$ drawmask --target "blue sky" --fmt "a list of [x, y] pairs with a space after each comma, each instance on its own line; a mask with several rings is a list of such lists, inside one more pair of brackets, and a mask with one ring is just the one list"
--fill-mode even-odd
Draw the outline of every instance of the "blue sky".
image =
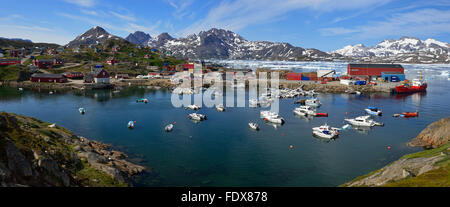
[[131, 0], [124, 1], [114, 0], [48, 0], [32, 1], [24, 0], [19, 3], [15, 1], [3, 1], [0, 16], [0, 37], [29, 39], [35, 42], [51, 42], [61, 44], [65, 44], [90, 28], [97, 25], [102, 27], [112, 34], [125, 37], [130, 33], [138, 30], [146, 32], [153, 36], [165, 31], [175, 37], [184, 37], [190, 34], [209, 29], [213, 27], [227, 29], [236, 32], [249, 40], [262, 40], [282, 42], [288, 42], [293, 45], [308, 48], [315, 48], [325, 51], [330, 51], [341, 48], [349, 44], [355, 44], [362, 43], [369, 46], [377, 44], [383, 39], [392, 38], [397, 39], [403, 36], [411, 36], [423, 39], [431, 38], [450, 43], [450, 0], [432, 0], [428, 1], [410, 0], [285, 0], [276, 2], [272, 0]]

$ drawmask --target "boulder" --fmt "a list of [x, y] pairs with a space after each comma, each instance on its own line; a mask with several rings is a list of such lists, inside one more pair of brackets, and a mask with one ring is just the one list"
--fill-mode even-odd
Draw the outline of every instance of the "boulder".
[[438, 120], [429, 125], [415, 138], [410, 142], [406, 145], [413, 147], [419, 146], [427, 148], [436, 148], [441, 146], [449, 142], [450, 140], [450, 117], [449, 117]]
[[10, 170], [16, 173], [21, 176], [25, 177], [29, 177], [33, 175], [33, 173], [31, 165], [26, 158], [14, 144], [8, 141], [7, 141], [5, 145], [5, 149], [8, 160], [8, 166]]
[[70, 185], [70, 178], [59, 166], [53, 159], [47, 158], [43, 158], [45, 159], [40, 159], [38, 162], [38, 166], [46, 171], [58, 179], [61, 180], [62, 184], [67, 187], [68, 186]]

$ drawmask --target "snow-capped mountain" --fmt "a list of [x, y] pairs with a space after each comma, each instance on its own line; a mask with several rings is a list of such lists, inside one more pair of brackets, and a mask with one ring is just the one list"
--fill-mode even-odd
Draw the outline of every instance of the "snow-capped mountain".
[[112, 35], [99, 26], [96, 26], [82, 34], [78, 36], [73, 40], [66, 45], [67, 46], [72, 48], [73, 47], [78, 47], [81, 45], [86, 45], [97, 44], [102, 43], [109, 39], [122, 39], [122, 38]]
[[130, 42], [135, 44], [142, 45], [146, 45], [147, 43], [152, 37], [148, 34], [141, 31], [136, 31], [136, 32], [129, 34], [125, 39]]
[[372, 47], [366, 47], [361, 44], [354, 45], [349, 45], [341, 49], [331, 52], [332, 53], [338, 54], [356, 59], [363, 59], [367, 61], [373, 61], [378, 62], [383, 60], [387, 61], [404, 62], [421, 62], [425, 63], [434, 62], [450, 62], [450, 45], [447, 43], [438, 41], [432, 38], [423, 41], [417, 38], [411, 37], [403, 37], [398, 40], [387, 39]]
[[207, 31], [203, 31], [197, 34], [190, 35], [184, 38], [172, 38], [168, 33], [163, 33], [155, 38], [151, 38], [147, 43], [148, 46], [170, 52], [173, 56], [182, 58], [203, 59], [245, 59], [268, 60], [312, 60], [328, 58], [332, 58], [333, 55], [314, 49], [306, 49], [299, 47], [295, 47], [288, 43], [280, 43], [264, 41], [249, 41], [234, 32], [226, 30], [213, 28]]

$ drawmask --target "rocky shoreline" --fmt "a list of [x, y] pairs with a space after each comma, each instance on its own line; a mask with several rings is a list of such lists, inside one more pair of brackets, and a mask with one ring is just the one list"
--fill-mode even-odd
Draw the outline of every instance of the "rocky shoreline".
[[82, 137], [77, 136], [65, 128], [52, 124], [41, 121], [37, 119], [4, 112], [0, 112], [0, 186], [6, 187], [23, 186], [32, 186], [37, 187], [50, 186], [79, 187], [96, 186], [100, 187], [133, 186], [134, 177], [152, 172], [150, 170], [142, 166], [127, 161], [128, 156], [124, 153], [113, 149], [112, 146], [95, 141]]
[[[167, 79], [152, 79], [148, 80], [138, 79], [130, 79], [122, 81], [113, 80], [111, 84], [90, 84], [68, 83], [37, 83], [26, 81], [21, 82], [13, 81], [0, 82], [0, 86], [6, 86], [20, 88], [35, 88], [53, 90], [82, 90], [105, 89], [121, 89], [125, 87], [136, 86], [148, 86], [160, 89], [174, 89], [177, 85], [173, 84]], [[305, 90], [313, 90], [320, 93], [333, 93], [337, 94], [358, 91], [362, 93], [388, 93], [392, 92], [392, 85], [386, 84], [382, 86], [360, 85], [352, 85], [350, 86], [341, 84], [337, 81], [329, 82], [326, 84], [322, 84], [318, 82], [308, 81], [290, 81], [281, 79], [278, 85], [282, 88], [288, 88], [293, 89], [301, 87]], [[245, 83], [248, 88], [249, 83], [247, 80]], [[205, 84], [205, 87], [209, 87], [211, 84]], [[268, 86], [270, 86], [270, 81], [268, 81]], [[221, 85], [225, 86], [225, 82]]]
[[404, 187], [422, 187], [429, 186], [434, 187], [439, 186], [446, 187], [450, 187], [450, 181], [448, 176], [450, 171], [450, 133], [448, 133], [450, 129], [450, 117], [447, 117], [433, 123], [428, 126], [415, 138], [406, 145], [410, 146], [420, 146], [426, 149], [423, 151], [406, 155], [390, 164], [380, 169], [374, 171], [366, 175], [357, 178], [342, 185], [344, 187], [368, 186], [369, 187], [379, 186]]

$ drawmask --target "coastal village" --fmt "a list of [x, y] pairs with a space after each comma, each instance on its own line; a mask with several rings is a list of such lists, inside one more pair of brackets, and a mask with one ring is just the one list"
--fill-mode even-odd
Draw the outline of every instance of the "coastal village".
[[[178, 72], [184, 73], [186, 78], [191, 79], [192, 74], [202, 74], [200, 78], [220, 75], [223, 81], [228, 77], [232, 77], [236, 80], [248, 81], [256, 78], [260, 72], [279, 72], [281, 83], [287, 86], [296, 87], [300, 84], [307, 84], [319, 91], [330, 90], [334, 87], [342, 89], [342, 85], [348, 86], [341, 92], [353, 90], [354, 86], [360, 86], [361, 90], [376, 92], [390, 92], [405, 79], [404, 68], [398, 64], [348, 64], [347, 72], [339, 75], [334, 68], [314, 70], [302, 73], [284, 70], [270, 70], [265, 68], [245, 69], [234, 69], [201, 60], [178, 59], [171, 56], [169, 52], [164, 52], [154, 48], [144, 47], [130, 43], [124, 40], [107, 40], [107, 42], [72, 48], [53, 45], [45, 47], [24, 47], [20, 48], [10, 47], [0, 49], [2, 56], [0, 60], [0, 80], [3, 85], [17, 85], [23, 87], [76, 88], [80, 89], [101, 88], [114, 88], [114, 86], [133, 85], [156, 85], [174, 89], [173, 75]], [[236, 72], [241, 72], [245, 77], [237, 77]]]
[[[111, 38], [100, 43], [81, 45], [63, 46], [52, 44], [36, 44], [19, 40], [8, 40], [8, 46], [3, 46], [0, 50], [0, 86], [15, 87], [20, 91], [26, 88], [50, 89], [49, 95], [58, 89], [83, 90], [110, 89], [116, 93], [130, 86], [143, 86], [169, 89], [174, 94], [197, 94], [213, 85], [205, 81], [199, 86], [177, 87], [187, 83], [219, 77], [229, 86], [244, 89], [262, 73], [279, 72], [280, 88], [267, 88], [259, 97], [249, 100], [249, 107], [268, 107], [274, 102], [274, 98], [300, 98], [293, 103], [293, 115], [310, 120], [314, 117], [328, 117], [328, 112], [318, 110], [323, 103], [316, 98], [321, 93], [342, 93], [352, 95], [379, 93], [405, 93], [426, 92], [427, 85], [422, 76], [410, 80], [406, 79], [404, 66], [397, 63], [385, 63], [353, 62], [347, 64], [347, 70], [341, 73], [334, 68], [314, 69], [298, 72], [294, 70], [273, 70], [268, 68], [241, 69], [228, 67], [199, 59], [177, 58], [170, 52], [151, 47], [134, 44], [123, 39]], [[34, 162], [38, 162], [39, 168], [28, 164], [10, 170], [20, 172], [18, 175], [6, 174], [2, 185], [14, 186], [16, 181], [30, 176], [43, 169], [49, 171], [59, 179], [52, 179], [42, 175], [25, 184], [38, 187], [42, 181], [44, 186], [133, 186], [132, 177], [145, 172], [146, 168], [124, 160], [128, 156], [99, 142], [93, 141], [81, 136], [76, 136], [61, 126], [14, 114], [2, 113], [0, 117], [0, 127], [4, 129], [4, 134], [12, 136], [18, 133], [32, 134], [39, 138], [33, 142], [39, 143], [44, 139], [54, 139], [74, 145], [73, 150], [66, 150], [76, 154], [77, 158], [71, 154], [64, 154], [66, 149], [72, 147], [65, 145], [60, 146], [44, 145], [45, 151], [30, 144], [26, 146], [26, 153], [33, 155]], [[416, 146], [433, 146], [431, 163], [405, 158], [395, 165], [395, 169], [382, 168], [390, 172], [390, 176], [378, 173], [344, 184], [346, 186], [378, 186], [411, 177], [415, 177], [433, 170], [440, 169], [437, 163], [448, 158], [448, 145], [442, 129], [439, 133], [433, 135], [432, 141], [426, 140], [426, 135], [416, 138]], [[347, 117], [343, 118], [344, 126], [331, 127], [326, 123], [312, 128], [313, 136], [321, 139], [334, 140], [344, 131], [352, 129], [369, 132], [375, 126], [384, 126], [384, 122], [374, 121], [384, 113], [377, 106], [368, 106], [361, 111], [365, 116]], [[258, 117], [276, 129], [287, 122], [278, 113], [266, 110], [261, 110]], [[195, 123], [207, 121], [207, 114], [197, 113], [202, 106], [191, 104], [183, 107], [190, 113], [186, 117]], [[25, 161], [25, 157], [12, 142], [24, 138], [19, 136], [2, 144], [8, 157], [16, 156]], [[400, 111], [392, 117], [412, 118], [420, 116], [418, 111]], [[56, 153], [63, 153], [68, 166], [58, 167]], [[256, 132], [262, 130], [256, 121], [248, 122], [248, 127]], [[168, 133], [174, 131], [176, 122], [164, 125], [164, 131]], [[134, 119], [129, 121], [126, 126], [131, 130], [139, 126]], [[213, 96], [224, 96], [223, 88], [214, 88]], [[421, 173], [404, 172], [403, 166], [414, 167]], [[223, 104], [215, 105], [217, 112], [228, 111]], [[149, 103], [148, 98], [137, 98], [136, 103]], [[85, 174], [95, 172], [95, 182]], [[86, 113], [86, 109], [82, 107], [77, 109], [82, 116]], [[294, 150], [295, 145], [289, 145], [288, 150]], [[14, 127], [20, 123], [25, 123], [20, 127]], [[448, 119], [443, 123], [448, 126]], [[43, 159], [43, 155], [51, 157]]]

